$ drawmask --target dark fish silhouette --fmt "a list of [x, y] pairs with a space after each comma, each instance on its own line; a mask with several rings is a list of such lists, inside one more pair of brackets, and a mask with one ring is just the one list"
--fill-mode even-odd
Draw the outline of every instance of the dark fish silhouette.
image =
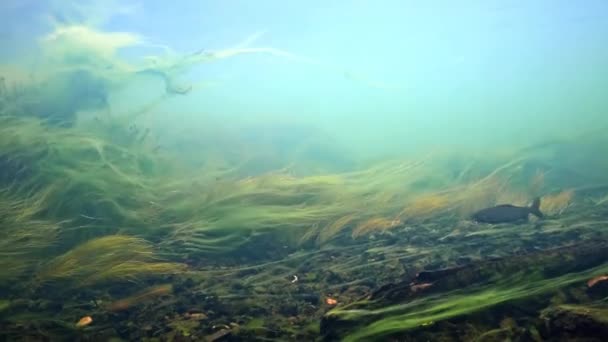
[[471, 218], [475, 221], [485, 223], [503, 223], [524, 222], [528, 221], [528, 215], [532, 214], [540, 218], [544, 216], [539, 209], [540, 205], [540, 198], [536, 198], [530, 207], [521, 207], [508, 204], [499, 205], [494, 207], [483, 209], [473, 214]]

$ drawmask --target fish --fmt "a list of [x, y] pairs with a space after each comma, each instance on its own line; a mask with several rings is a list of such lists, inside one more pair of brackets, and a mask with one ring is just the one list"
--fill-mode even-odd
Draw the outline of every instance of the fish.
[[529, 218], [529, 214], [533, 214], [539, 218], [543, 218], [544, 216], [540, 209], [540, 198], [535, 198], [531, 206], [527, 207], [522, 207], [509, 204], [505, 204], [483, 209], [473, 214], [471, 218], [476, 222], [497, 224], [498, 223], [520, 223], [527, 222]]

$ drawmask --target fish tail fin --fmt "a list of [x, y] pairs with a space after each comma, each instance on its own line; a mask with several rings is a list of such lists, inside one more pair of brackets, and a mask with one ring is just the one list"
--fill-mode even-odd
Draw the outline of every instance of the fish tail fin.
[[536, 216], [540, 218], [543, 218], [544, 216], [540, 210], [540, 197], [536, 197], [533, 202], [531, 206], [529, 208], [531, 213]]

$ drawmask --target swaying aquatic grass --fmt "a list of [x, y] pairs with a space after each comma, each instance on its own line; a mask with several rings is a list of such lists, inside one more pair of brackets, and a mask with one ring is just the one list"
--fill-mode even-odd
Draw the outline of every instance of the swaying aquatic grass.
[[[64, 228], [55, 232], [62, 239], [56, 250], [64, 252], [82, 241], [117, 232], [142, 236], [158, 242], [167, 254], [223, 254], [233, 252], [263, 236], [275, 237], [280, 243], [311, 240], [323, 245], [346, 231], [357, 237], [414, 222], [422, 222], [444, 215], [460, 216], [476, 208], [494, 204], [500, 199], [496, 194], [505, 193], [512, 183], [522, 178], [518, 171], [523, 159], [503, 163], [484, 173], [453, 175], [449, 169], [438, 172], [443, 166], [441, 159], [424, 158], [414, 162], [387, 162], [361, 171], [323, 176], [295, 177], [282, 171], [244, 179], [219, 179], [203, 174], [198, 178], [187, 179], [180, 173], [160, 165], [161, 159], [127, 138], [121, 146], [98, 132], [96, 137], [79, 128], [48, 127], [39, 120], [0, 116], [0, 160], [3, 166], [0, 180], [14, 198], [30, 198], [27, 205], [9, 214], [33, 220], [70, 221], [71, 230]], [[99, 277], [114, 278], [138, 265], [127, 264], [99, 273]], [[89, 282], [100, 281], [91, 276]]]
[[[385, 169], [385, 173], [396, 179], [385, 180], [380, 170], [372, 170], [366, 173], [298, 178], [282, 174], [272, 174], [251, 178], [228, 185], [220, 185], [207, 191], [197, 203], [202, 204], [196, 209], [206, 220], [200, 226], [199, 232], [227, 231], [231, 228], [249, 230], [256, 233], [271, 232], [280, 234], [289, 231], [312, 238], [315, 234], [305, 234], [311, 229], [318, 232], [317, 239], [319, 243], [327, 242], [349, 224], [369, 220], [371, 215], [378, 213], [389, 215], [391, 211], [395, 213], [401, 204], [395, 199], [404, 188], [394, 186], [408, 179], [408, 173], [401, 174], [397, 172], [404, 169], [403, 164], [395, 167]], [[375, 189], [369, 187], [369, 182], [377, 184]], [[181, 216], [190, 217], [194, 215], [185, 215], [183, 211]]]
[[77, 287], [88, 286], [102, 283], [122, 281], [136, 281], [146, 277], [183, 272], [186, 266], [174, 263], [159, 262], [153, 251], [152, 245], [143, 239], [121, 235], [114, 235], [99, 238], [88, 241], [55, 258], [45, 265], [37, 274], [37, 282], [42, 283], [61, 280], [66, 281]]
[[[119, 227], [141, 233], [141, 227], [146, 226], [151, 230], [156, 227], [153, 223], [153, 211], [141, 209], [150, 207], [156, 198], [152, 189], [160, 174], [154, 167], [154, 159], [143, 153], [138, 153], [126, 148], [115, 145], [101, 138], [95, 138], [75, 129], [50, 127], [46, 126], [39, 120], [8, 117], [0, 117], [0, 162], [3, 167], [0, 176], [0, 185], [7, 187], [16, 196], [28, 196], [33, 193], [45, 194], [39, 197], [42, 202], [31, 208], [38, 208], [39, 217], [55, 220], [70, 220], [73, 226], [84, 226], [100, 228], [98, 234], [118, 231]], [[85, 237], [95, 230], [91, 227]], [[82, 229], [73, 233], [86, 233]]]
[[46, 250], [55, 243], [61, 224], [38, 219], [35, 218], [36, 214], [43, 209], [42, 205], [44, 194], [33, 194], [30, 198], [21, 199], [11, 196], [7, 190], [1, 190], [0, 196], [0, 283], [4, 284], [23, 275], [26, 271], [31, 271], [39, 259], [43, 257]]
[[[463, 174], [455, 178], [449, 171], [437, 173], [443, 164], [430, 157], [413, 162], [396, 162], [380, 164], [362, 171], [324, 176], [294, 177], [284, 173], [272, 173], [242, 180], [215, 180], [205, 175], [200, 175], [200, 181], [180, 180], [180, 175], [159, 166], [160, 159], [130, 143], [122, 146], [78, 129], [50, 128], [36, 120], [2, 117], [0, 132], [0, 158], [9, 170], [2, 179], [5, 184], [15, 184], [14, 190], [19, 193], [45, 192], [44, 217], [60, 220], [69, 219], [74, 225], [84, 227], [70, 232], [81, 234], [81, 238], [95, 237], [94, 233], [111, 234], [120, 231], [162, 239], [164, 247], [183, 247], [191, 252], [216, 253], [232, 252], [261, 234], [274, 234], [296, 240], [316, 239], [317, 243], [325, 244], [347, 228], [355, 237], [393, 228], [409, 221], [417, 221], [444, 213], [469, 212], [474, 208], [494, 204], [497, 193], [503, 193], [518, 163], [508, 163], [480, 179], [469, 184], [462, 184]], [[160, 236], [168, 232], [169, 238]]]
[[[163, 214], [177, 218], [176, 222], [168, 224], [175, 235], [166, 243], [182, 242], [194, 249], [198, 248], [202, 250], [218, 247], [222, 250], [234, 249], [254, 235], [270, 233], [283, 234], [291, 234], [295, 231], [299, 233], [311, 227], [318, 222], [322, 222], [332, 215], [335, 205], [329, 200], [335, 196], [327, 191], [331, 189], [323, 181], [295, 179], [287, 178], [281, 175], [268, 175], [261, 177], [198, 188], [189, 191], [187, 196], [171, 194], [171, 200], [164, 200], [168, 205]], [[218, 243], [217, 238], [229, 238], [223, 243]], [[180, 223], [178, 218], [188, 218]]]
[[[93, 138], [75, 129], [49, 128], [38, 121], [5, 117], [0, 144], [0, 153], [5, 156], [8, 169], [19, 169], [22, 176], [18, 181], [13, 176], [19, 172], [7, 173], [4, 182], [17, 184], [14, 190], [20, 193], [42, 191], [46, 193], [45, 217], [70, 219], [74, 224], [107, 234], [119, 231], [147, 234], [155, 227], [173, 232], [173, 239], [166, 240], [168, 245], [184, 244], [192, 250], [223, 252], [236, 249], [255, 235], [271, 232], [306, 230], [316, 225], [331, 225], [333, 219], [353, 210], [361, 211], [366, 204], [357, 199], [357, 193], [349, 194], [351, 188], [340, 175], [297, 178], [279, 174], [271, 174], [240, 181], [211, 182], [206, 178], [199, 184], [173, 180], [158, 172], [154, 159], [99, 138]], [[372, 193], [362, 196], [371, 198], [376, 195]]]
[[[8, 171], [2, 177], [3, 184], [10, 184], [14, 192], [21, 194], [36, 192], [44, 193], [41, 215], [56, 220], [69, 220], [81, 229], [63, 231], [62, 240], [73, 241], [64, 234], [78, 234], [80, 239], [119, 232], [148, 236], [162, 240], [162, 245], [168, 249], [183, 248], [192, 253], [223, 253], [234, 251], [261, 235], [272, 234], [295, 240], [315, 239], [320, 244], [326, 243], [346, 229], [355, 237], [396, 227], [406, 222], [418, 221], [446, 214], [463, 213], [497, 202], [497, 193], [504, 193], [520, 161], [506, 163], [478, 180], [463, 184], [462, 180], [472, 178], [434, 172], [442, 165], [430, 157], [414, 162], [395, 162], [378, 165], [362, 171], [324, 176], [294, 177], [284, 173], [273, 173], [240, 180], [219, 180], [201, 174], [200, 180], [179, 180], [180, 174], [159, 167], [159, 159], [134, 145], [121, 146], [78, 129], [50, 128], [36, 120], [2, 117], [0, 132], [0, 158]], [[433, 180], [429, 181], [428, 174], [433, 174]]]
[[[232, 226], [248, 227], [253, 232], [269, 231], [304, 230], [300, 235], [305, 240], [315, 238], [320, 245], [326, 243], [346, 229], [351, 230], [354, 237], [399, 226], [405, 221], [436, 217], [439, 212], [453, 213], [457, 211], [463, 216], [478, 208], [494, 204], [499, 200], [498, 194], [508, 187], [507, 179], [511, 178], [519, 164], [511, 162], [504, 165], [472, 184], [462, 184], [446, 176], [440, 183], [449, 185], [448, 190], [437, 191], [436, 184], [424, 186], [425, 176], [438, 167], [428, 159], [420, 162], [408, 163], [389, 163], [364, 171], [321, 177], [307, 177], [297, 178], [280, 174], [274, 174], [257, 177], [233, 184], [231, 188], [222, 188], [226, 195], [218, 191], [210, 191], [214, 194], [208, 199], [208, 206], [202, 206], [200, 211], [210, 213], [205, 217], [219, 217], [215, 221], [207, 223], [200, 231], [222, 229]], [[403, 203], [411, 202], [403, 209]]]
[[[76, 129], [46, 126], [41, 120], [3, 116], [0, 120], [0, 163], [2, 167], [0, 174], [0, 185], [5, 187], [5, 195], [16, 200], [19, 206], [6, 207], [5, 216], [19, 221], [19, 230], [5, 231], [8, 237], [2, 241], [22, 241], [26, 231], [31, 241], [44, 241], [43, 247], [47, 247], [56, 240], [62, 242], [53, 246], [53, 250], [43, 249], [46, 254], [69, 249], [83, 240], [102, 235], [125, 231], [144, 233], [152, 231], [156, 226], [151, 224], [154, 218], [153, 212], [143, 210], [154, 197], [151, 187], [156, 176], [155, 170], [148, 167], [153, 161], [145, 155], [91, 136]], [[94, 275], [101, 278], [120, 277], [120, 273], [129, 272], [133, 268], [138, 268], [138, 264], [122, 264]], [[70, 222], [47, 232], [35, 228], [35, 223], [49, 220]], [[149, 268], [163, 265], [142, 265]], [[19, 244], [11, 244], [16, 248], [21, 248]], [[89, 281], [96, 281], [91, 274]], [[91, 248], [100, 247], [92, 244]], [[142, 230], [147, 224], [151, 225]]]
[[434, 176], [436, 180], [429, 182], [429, 174], [436, 175], [443, 164], [439, 161], [428, 158], [418, 162], [406, 163], [388, 163], [376, 168], [337, 176], [342, 179], [339, 191], [341, 207], [333, 206], [334, 214], [326, 222], [317, 226], [319, 244], [325, 243], [349, 227], [354, 239], [374, 232], [384, 231], [407, 224], [417, 223], [443, 216], [450, 216], [465, 218], [476, 210], [499, 203], [526, 204], [527, 198], [523, 193], [523, 189], [512, 188], [512, 180], [523, 177], [517, 171], [523, 161], [517, 160], [499, 165], [478, 179], [467, 177], [467, 181], [463, 182], [464, 176], [452, 177], [446, 174], [442, 177]]
[[541, 199], [540, 210], [546, 215], [551, 216], [560, 214], [572, 204], [574, 195], [574, 190], [565, 190], [558, 193], [545, 196]]

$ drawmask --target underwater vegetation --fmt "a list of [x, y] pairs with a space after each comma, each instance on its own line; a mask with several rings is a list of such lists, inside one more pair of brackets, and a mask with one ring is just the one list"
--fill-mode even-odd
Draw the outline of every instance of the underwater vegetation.
[[[237, 164], [231, 169], [193, 169], [180, 164], [178, 158], [159, 150], [118, 118], [112, 125], [82, 126], [60, 126], [36, 116], [0, 115], [0, 218], [2, 225], [0, 286], [4, 289], [6, 307], [0, 314], [16, 336], [35, 322], [44, 334], [66, 336], [75, 333], [101, 334], [94, 327], [112, 325], [104, 334], [138, 337], [164, 333], [180, 336], [273, 334], [306, 338], [320, 334], [311, 318], [320, 320], [327, 309], [337, 306], [330, 314], [375, 323], [345, 330], [347, 338], [374, 338], [419, 328], [428, 322], [449, 321], [524, 298], [523, 293], [553, 293], [565, 285], [576, 284], [605, 270], [602, 265], [592, 271], [549, 276], [540, 271], [501, 278], [504, 271], [488, 277], [497, 281], [475, 285], [458, 295], [450, 291], [409, 303], [385, 303], [383, 308], [350, 311], [343, 303], [358, 303], [361, 296], [384, 283], [394, 282], [415, 270], [483, 259], [499, 251], [504, 258], [517, 251], [541, 250], [581, 239], [597, 239], [606, 223], [603, 179], [561, 187], [559, 173], [564, 172], [545, 148], [489, 160], [469, 155], [464, 161], [453, 155], [431, 154], [412, 160], [390, 160], [348, 172], [296, 175], [289, 168], [245, 177]], [[542, 211], [547, 218], [520, 226], [491, 227], [466, 223], [472, 212], [501, 203], [526, 205], [540, 195]], [[159, 312], [150, 330], [139, 330], [116, 322], [117, 316], [139, 321], [151, 310]], [[269, 327], [270, 322], [247, 323], [257, 317], [254, 312], [289, 317], [301, 312], [307, 317]], [[242, 317], [238, 327], [211, 328], [220, 325], [202, 322], [225, 322], [229, 314]], [[62, 305], [60, 311], [52, 312], [57, 300], [73, 294], [76, 310]], [[268, 300], [267, 308], [245, 299], [240, 306], [233, 301], [247, 296]], [[271, 301], [279, 297], [299, 303], [289, 309]], [[196, 311], [182, 303], [194, 300], [198, 298]], [[91, 316], [86, 326], [76, 326], [79, 319]], [[334, 304], [317, 305], [326, 295]], [[58, 319], [48, 323], [43, 317], [58, 314]], [[466, 165], [455, 172], [449, 165]], [[296, 324], [299, 329], [286, 329], [288, 324]], [[156, 286], [171, 283], [171, 289]]]
[[[147, 179], [154, 177], [151, 159], [146, 159], [144, 155], [135, 155], [131, 152], [105, 140], [85, 135], [69, 130], [46, 126], [38, 120], [25, 118], [2, 117], [2, 133], [0, 159], [2, 166], [0, 180], [8, 193], [27, 198], [31, 194], [37, 196], [37, 206], [32, 206], [27, 210], [35, 210], [34, 217], [51, 217], [60, 221], [69, 220], [72, 226], [94, 226], [108, 232], [125, 229], [136, 224], [144, 224], [150, 218], [141, 216], [134, 208], [152, 200], [149, 189], [150, 184]], [[72, 234], [93, 235], [85, 227], [71, 230]]]
[[[607, 221], [598, 217], [593, 223], [593, 211], [603, 207], [597, 205], [581, 213], [577, 196], [596, 196], [602, 187], [554, 191], [556, 184], [548, 184], [538, 171], [523, 173], [524, 166], [540, 158], [532, 153], [528, 157], [501, 161], [489, 167], [483, 162], [483, 176], [454, 173], [443, 167], [444, 156], [429, 156], [418, 161], [390, 161], [357, 171], [296, 177], [288, 169], [240, 179], [229, 173], [197, 173], [167, 162], [173, 159], [156, 152], [149, 145], [128, 140], [111, 141], [98, 131], [87, 132], [84, 127], [58, 127], [36, 118], [3, 116], [0, 136], [1, 178], [0, 211], [3, 225], [2, 281], [7, 289], [8, 308], [4, 311], [7, 318], [19, 312], [19, 301], [28, 292], [32, 300], [55, 300], [58, 293], [85, 291], [112, 304], [80, 311], [82, 317], [93, 314], [93, 322], [83, 328], [75, 326], [78, 317], [65, 308], [61, 312], [69, 317], [57, 325], [70, 329], [90, 329], [114, 315], [143, 314], [155, 305], [163, 305], [163, 310], [176, 310], [175, 304], [163, 304], [168, 295], [179, 302], [187, 282], [191, 293], [217, 293], [229, 301], [230, 292], [226, 293], [229, 274], [248, 274], [247, 269], [214, 273], [215, 263], [225, 259], [230, 264], [246, 255], [250, 262], [269, 260], [268, 266], [252, 266], [255, 272], [230, 285], [239, 291], [255, 291], [260, 296], [260, 287], [292, 281], [294, 270], [302, 267], [301, 260], [290, 267], [278, 267], [282, 263], [291, 263], [289, 255], [297, 251], [309, 251], [307, 266], [297, 272], [301, 277], [294, 280], [308, 293], [341, 293], [339, 287], [348, 292], [337, 296], [338, 308], [329, 315], [351, 317], [350, 306], [341, 307], [343, 302], [356, 301], [363, 288], [352, 289], [343, 283], [363, 281], [370, 290], [370, 281], [394, 281], [404, 273], [400, 260], [412, 263], [417, 268], [427, 263], [433, 264], [432, 255], [460, 258], [466, 252], [461, 242], [463, 239], [473, 246], [486, 244], [489, 251], [488, 238], [512, 248], [517, 240], [523, 244], [517, 249], [540, 239], [537, 233], [556, 237], [547, 240], [547, 246], [558, 243], [557, 236], [571, 236], [581, 229], [594, 229]], [[524, 294], [557, 290], [562, 286], [575, 284], [603, 271], [605, 266], [578, 274], [548, 277], [542, 272], [525, 272], [518, 276], [505, 271], [490, 277], [496, 281], [469, 288], [461, 294], [437, 292], [439, 296], [393, 307], [393, 303], [364, 312], [357, 308], [352, 318], [383, 317], [372, 326], [350, 329], [345, 334], [354, 340], [374, 338], [422, 326], [428, 322], [447, 321], [486, 309], [492, 305], [519, 300]], [[477, 209], [506, 202], [526, 205], [535, 194], [541, 194], [541, 208], [547, 216], [540, 231], [524, 227], [504, 227], [499, 229], [459, 224]], [[170, 321], [160, 318], [157, 324], [173, 327], [172, 334], [192, 336], [205, 319], [188, 311]], [[244, 326], [239, 331], [246, 336], [252, 332], [267, 334], [266, 322]], [[365, 274], [378, 265], [392, 276]], [[308, 314], [320, 318], [326, 308], [319, 307]], [[44, 292], [21, 291], [22, 286], [42, 288]], [[301, 334], [318, 334], [316, 329], [303, 328]], [[172, 291], [155, 283], [173, 282]], [[110, 290], [119, 284], [129, 284], [123, 291]], [[248, 312], [236, 307], [218, 312]], [[202, 299], [201, 306], [218, 305]], [[57, 331], [54, 323], [42, 330]], [[316, 295], [301, 297], [310, 302]], [[353, 246], [342, 251], [335, 246]], [[28, 277], [33, 281], [13, 282]], [[231, 327], [224, 333], [237, 334]], [[320, 252], [325, 251], [334, 256], [329, 258]], [[287, 295], [277, 289], [277, 297]], [[330, 260], [337, 258], [341, 263], [333, 264]], [[511, 278], [499, 278], [507, 272]], [[355, 254], [367, 259], [353, 259]]]
[[[541, 295], [548, 296], [555, 295], [559, 289], [583, 282], [594, 274], [601, 274], [608, 271], [606, 261], [608, 256], [605, 242], [587, 244], [538, 253], [523, 257], [508, 258], [455, 269], [436, 276], [418, 274], [415, 279], [406, 280], [401, 283], [387, 285], [372, 294], [369, 298], [331, 311], [326, 315], [324, 325], [328, 335], [335, 334], [345, 341], [380, 340], [389, 336], [419, 329], [455, 317], [462, 317], [506, 303], [511, 303], [515, 307], [524, 305], [526, 299], [532, 297], [534, 301], [538, 301]], [[428, 286], [420, 287], [423, 283]]]
[[54, 258], [44, 265], [37, 273], [36, 280], [40, 284], [53, 281], [69, 281], [76, 287], [90, 286], [109, 281], [118, 282], [135, 281], [143, 277], [158, 274], [168, 274], [181, 272], [185, 270], [184, 265], [159, 262], [150, 243], [144, 240], [133, 237], [117, 235], [110, 235], [99, 238], [93, 239], [81, 244], [65, 253]]
[[[1, 339], [202, 340], [240, 339], [299, 340], [325, 339], [370, 340], [390, 337], [417, 338], [446, 337], [456, 325], [456, 337], [471, 340], [504, 336], [548, 337], [571, 323], [565, 317], [605, 313], [606, 229], [608, 222], [608, 163], [597, 155], [607, 146], [603, 132], [549, 142], [506, 153], [424, 153], [413, 157], [356, 165], [347, 157], [314, 140], [298, 166], [289, 165], [290, 150], [261, 144], [260, 156], [235, 155], [215, 162], [184, 164], [177, 150], [159, 148], [153, 132], [141, 120], [157, 102], [128, 113], [112, 113], [109, 95], [143, 74], [158, 78], [165, 86], [158, 103], [170, 96], [187, 95], [199, 86], [179, 83], [178, 76], [197, 65], [242, 54], [261, 53], [302, 61], [298, 56], [277, 49], [251, 47], [255, 34], [233, 48], [180, 55], [169, 50], [136, 63], [120, 59], [118, 50], [144, 43], [142, 38], [128, 33], [106, 33], [82, 26], [59, 26], [39, 42], [45, 61], [34, 77], [18, 80], [0, 79], [0, 309]], [[525, 206], [539, 197], [543, 220], [534, 218], [519, 225], [488, 225], [471, 222], [470, 216], [478, 210], [502, 204]], [[201, 138], [202, 159], [221, 158], [225, 151]], [[330, 172], [320, 166], [334, 158], [344, 163]], [[93, 111], [96, 119], [84, 123], [78, 120], [80, 112]], [[542, 330], [537, 320], [541, 311], [553, 328]], [[240, 147], [256, 137], [231, 142]], [[283, 142], [297, 138], [278, 135], [276, 139]], [[274, 171], [261, 168], [259, 164], [273, 165]], [[327, 153], [313, 160], [319, 149]], [[238, 133], [224, 139], [238, 139]], [[601, 326], [601, 320], [587, 318]]]
[[38, 261], [45, 256], [45, 251], [55, 243], [61, 223], [42, 220], [35, 217], [36, 211], [41, 209], [40, 194], [36, 194], [28, 198], [23, 199], [12, 196], [4, 189], [0, 194], [0, 225], [2, 229], [0, 233], [0, 267], [0, 286], [4, 286], [23, 275], [31, 271]]

